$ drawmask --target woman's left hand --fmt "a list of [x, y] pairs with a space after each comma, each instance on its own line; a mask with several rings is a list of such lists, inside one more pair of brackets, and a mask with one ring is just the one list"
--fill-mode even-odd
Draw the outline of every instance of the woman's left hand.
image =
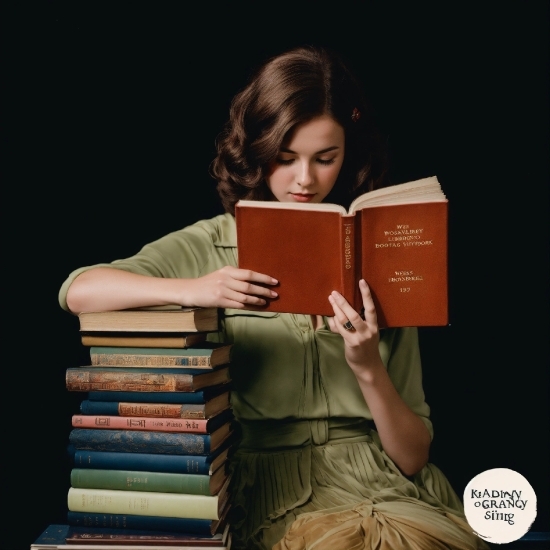
[[[364, 318], [352, 307], [342, 295], [335, 291], [328, 297], [334, 311], [334, 316], [328, 319], [329, 326], [332, 332], [341, 334], [345, 342], [345, 356], [348, 363], [355, 372], [374, 367], [380, 366], [381, 360], [378, 347], [379, 341], [379, 331], [375, 306], [367, 282], [362, 279], [359, 283], [364, 309]], [[352, 326], [346, 330], [346, 326]]]

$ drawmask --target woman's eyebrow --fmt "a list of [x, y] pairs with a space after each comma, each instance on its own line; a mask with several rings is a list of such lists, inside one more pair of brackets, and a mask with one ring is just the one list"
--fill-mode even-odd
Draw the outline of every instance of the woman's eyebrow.
[[[340, 148], [337, 146], [332, 146], [321, 150], [313, 153], [317, 155], [326, 153]], [[280, 147], [280, 152], [292, 154], [297, 154], [296, 152], [292, 150], [285, 147]]]

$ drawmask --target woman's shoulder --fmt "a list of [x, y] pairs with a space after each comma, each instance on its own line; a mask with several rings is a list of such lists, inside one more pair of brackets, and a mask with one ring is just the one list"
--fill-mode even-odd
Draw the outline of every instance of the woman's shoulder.
[[230, 247], [236, 247], [237, 243], [236, 238], [236, 225], [234, 216], [228, 213], [224, 213], [208, 219], [200, 220], [182, 229], [171, 234], [173, 236], [189, 235], [194, 235], [201, 238], [208, 238], [215, 246]]
[[229, 213], [224, 213], [209, 219], [197, 222], [197, 225], [212, 234], [215, 245], [222, 246], [236, 246], [236, 228], [235, 217]]

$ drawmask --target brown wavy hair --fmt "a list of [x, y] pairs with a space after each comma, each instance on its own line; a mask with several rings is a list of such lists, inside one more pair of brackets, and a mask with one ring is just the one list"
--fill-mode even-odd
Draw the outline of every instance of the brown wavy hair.
[[[357, 80], [339, 54], [322, 47], [301, 46], [271, 58], [253, 74], [247, 84], [232, 100], [228, 120], [216, 140], [217, 155], [210, 166], [210, 173], [218, 182], [217, 189], [225, 211], [234, 214], [234, 206], [239, 199], [276, 200], [267, 184], [266, 177], [269, 163], [278, 155], [280, 147], [285, 138], [296, 126], [324, 114], [331, 116], [345, 129], [345, 151], [344, 162], [336, 182], [326, 201], [339, 203], [347, 207], [355, 197], [363, 192], [388, 185], [387, 149], [374, 122], [374, 114]], [[352, 117], [358, 110], [359, 116]]]

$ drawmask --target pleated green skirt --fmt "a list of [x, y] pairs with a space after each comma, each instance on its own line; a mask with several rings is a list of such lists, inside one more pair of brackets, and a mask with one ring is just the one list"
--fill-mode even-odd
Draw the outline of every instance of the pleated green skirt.
[[378, 435], [369, 422], [362, 419], [330, 419], [324, 420], [281, 422], [263, 421], [242, 423], [242, 440], [231, 462], [232, 477], [230, 522], [233, 534], [233, 548], [290, 550], [307, 549], [347, 550], [364, 549], [432, 550], [437, 549], [477, 550], [487, 548], [486, 544], [474, 534], [465, 520], [461, 502], [444, 475], [435, 465], [427, 464], [413, 479], [404, 476], [382, 449]]

